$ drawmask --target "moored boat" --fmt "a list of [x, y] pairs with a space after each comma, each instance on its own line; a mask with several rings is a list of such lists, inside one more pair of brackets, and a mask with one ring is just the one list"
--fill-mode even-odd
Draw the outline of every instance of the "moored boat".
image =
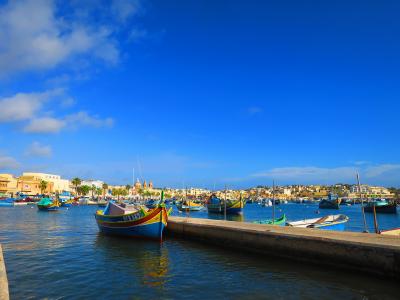
[[327, 199], [322, 199], [319, 204], [319, 208], [322, 209], [339, 209], [339, 206], [341, 201], [338, 197], [337, 195], [330, 193]]
[[265, 220], [253, 221], [253, 223], [257, 224], [274, 225], [285, 225], [286, 221], [286, 216], [284, 213], [283, 216], [274, 220]]
[[178, 210], [183, 211], [199, 211], [203, 209], [204, 207], [202, 204], [191, 201], [190, 200], [188, 201], [184, 200], [186, 201], [183, 201], [178, 204], [177, 205]]
[[245, 203], [242, 199], [234, 200], [223, 200], [215, 196], [211, 196], [207, 203], [207, 208], [209, 213], [215, 213], [224, 214], [225, 212], [225, 206], [226, 208], [226, 214], [241, 214], [244, 207]]
[[146, 205], [147, 208], [154, 208], [158, 207], [161, 203], [161, 201], [159, 198], [158, 200], [154, 199], [151, 199], [147, 201], [145, 205]]
[[13, 198], [3, 198], [5, 199], [0, 199], [0, 207], [13, 207], [15, 202], [15, 199]]
[[364, 207], [364, 211], [367, 212], [371, 213], [374, 211], [374, 207], [376, 213], [396, 214], [397, 212], [397, 206], [395, 202], [390, 203], [385, 199], [377, 199], [367, 203]]
[[52, 200], [51, 198], [45, 197], [46, 198], [42, 198], [37, 204], [38, 209], [42, 211], [54, 211], [59, 209], [60, 205], [61, 204], [57, 201], [59, 200]]
[[69, 207], [73, 205], [73, 202], [71, 193], [66, 191], [63, 191], [59, 196], [59, 198], [61, 206], [65, 207]]
[[299, 221], [289, 222], [286, 223], [287, 226], [303, 228], [313, 228], [326, 230], [330, 230], [343, 231], [345, 228], [345, 224], [348, 222], [349, 218], [345, 215], [340, 214], [338, 215], [331, 215], [325, 216], [321, 218], [307, 219]]
[[162, 239], [163, 231], [167, 225], [168, 217], [168, 213], [164, 205], [160, 205], [153, 209], [147, 210], [142, 207], [137, 209], [124, 207], [113, 202], [114, 201], [109, 201], [105, 209], [103, 210], [98, 210], [95, 214], [95, 218], [100, 231], [106, 234], [148, 238]]

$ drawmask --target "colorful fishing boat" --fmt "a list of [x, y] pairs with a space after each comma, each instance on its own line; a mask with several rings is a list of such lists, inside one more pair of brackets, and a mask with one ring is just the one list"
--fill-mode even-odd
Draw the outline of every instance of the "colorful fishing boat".
[[328, 199], [322, 199], [319, 204], [319, 208], [322, 209], [339, 209], [341, 199], [339, 199], [337, 195], [331, 193], [328, 195]]
[[54, 211], [59, 209], [61, 205], [58, 200], [52, 200], [51, 198], [45, 197], [46, 198], [42, 198], [37, 204], [38, 209], [41, 211]]
[[397, 212], [397, 206], [395, 202], [390, 203], [385, 199], [375, 199], [375, 200], [368, 202], [364, 207], [364, 211], [367, 212], [371, 213], [374, 211], [374, 207], [376, 212], [377, 213], [396, 214]]
[[285, 225], [286, 221], [286, 217], [285, 214], [283, 216], [274, 220], [265, 220], [253, 221], [253, 223], [257, 224], [274, 225], [278, 225], [282, 226]]
[[207, 203], [207, 208], [209, 213], [215, 213], [224, 214], [226, 209], [226, 214], [241, 214], [243, 210], [245, 203], [241, 198], [237, 200], [223, 200], [215, 196], [211, 196]]
[[14, 205], [15, 199], [13, 198], [2, 198], [4, 199], [0, 199], [0, 207], [13, 207]]
[[146, 205], [147, 208], [154, 208], [158, 207], [161, 203], [161, 202], [160, 198], [159, 200], [153, 199], [151, 199], [147, 201], [145, 205]]
[[71, 193], [66, 191], [63, 191], [59, 196], [59, 198], [61, 206], [65, 207], [69, 207], [73, 205], [73, 202]]
[[69, 207], [73, 206], [73, 200], [68, 200], [66, 201], [60, 201], [61, 206], [64, 207]]
[[137, 209], [131, 208], [127, 208], [117, 204], [110, 200], [104, 210], [98, 210], [95, 214], [95, 218], [100, 231], [106, 234], [134, 237], [151, 238], [162, 240], [163, 230], [167, 225], [168, 217], [168, 213], [164, 205], [160, 205], [156, 208], [147, 210], [143, 207]]
[[176, 205], [178, 209], [178, 210], [183, 211], [199, 211], [203, 209], [204, 207], [202, 204], [198, 203], [189, 200], [185, 200]]
[[338, 215], [331, 215], [325, 216], [321, 218], [308, 219], [299, 221], [291, 222], [287, 222], [286, 224], [287, 226], [303, 228], [314, 228], [318, 229], [329, 230], [344, 231], [345, 228], [345, 224], [348, 222], [349, 218], [345, 215], [340, 214]]

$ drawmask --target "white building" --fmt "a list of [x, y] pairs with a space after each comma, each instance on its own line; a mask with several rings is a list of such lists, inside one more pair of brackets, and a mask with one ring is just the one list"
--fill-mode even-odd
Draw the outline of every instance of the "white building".
[[90, 187], [94, 186], [93, 185], [97, 188], [103, 189], [102, 188], [102, 184], [103, 186], [104, 182], [99, 180], [82, 180], [81, 185], [86, 185]]

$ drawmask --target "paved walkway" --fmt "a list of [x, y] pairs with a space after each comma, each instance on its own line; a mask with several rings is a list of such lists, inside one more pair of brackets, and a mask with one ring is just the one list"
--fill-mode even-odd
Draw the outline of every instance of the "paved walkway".
[[3, 257], [2, 248], [0, 244], [0, 300], [7, 300], [9, 299], [8, 282], [7, 277], [4, 260]]

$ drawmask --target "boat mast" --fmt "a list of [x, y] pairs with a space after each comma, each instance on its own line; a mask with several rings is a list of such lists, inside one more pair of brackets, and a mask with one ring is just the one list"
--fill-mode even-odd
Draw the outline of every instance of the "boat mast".
[[225, 184], [225, 193], [224, 198], [225, 196], [224, 203], [224, 220], [226, 220], [226, 212], [227, 206], [226, 208], [227, 196], [227, 188]]
[[273, 179], [272, 198], [273, 196], [272, 200], [273, 202], [272, 217], [272, 223], [274, 226], [275, 218], [275, 183]]
[[361, 200], [361, 205], [363, 218], [364, 226], [364, 232], [367, 233], [368, 233], [368, 231], [367, 226], [365, 213], [364, 208], [364, 203], [361, 191], [360, 179], [359, 178], [359, 173], [357, 173], [357, 181], [359, 192], [359, 196]]
[[[185, 202], [187, 206], [188, 204], [189, 206], [188, 213], [188, 217], [190, 217], [190, 203], [189, 201], [189, 205], [188, 203], [187, 192], [187, 185], [185, 188]], [[183, 203], [182, 204], [183, 206]]]

